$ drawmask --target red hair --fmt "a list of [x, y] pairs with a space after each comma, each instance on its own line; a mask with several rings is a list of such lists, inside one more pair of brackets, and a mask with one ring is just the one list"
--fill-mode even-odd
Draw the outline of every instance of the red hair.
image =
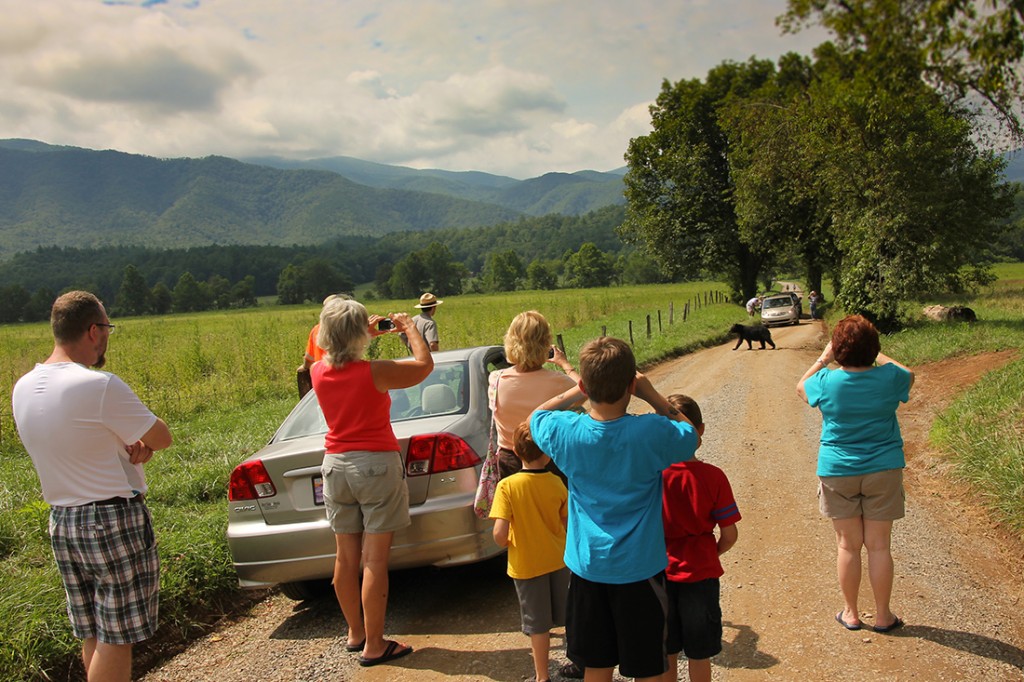
[[836, 324], [832, 333], [832, 351], [837, 362], [842, 366], [855, 367], [869, 367], [873, 365], [880, 350], [879, 332], [872, 323], [861, 315], [852, 315], [843, 319]]

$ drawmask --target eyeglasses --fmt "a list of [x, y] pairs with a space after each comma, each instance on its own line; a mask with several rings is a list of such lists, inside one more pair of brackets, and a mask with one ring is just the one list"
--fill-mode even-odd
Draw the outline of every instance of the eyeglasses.
[[114, 333], [116, 325], [107, 323], [94, 323], [96, 327], [97, 326], [101, 327], [105, 327], [109, 329], [109, 333]]

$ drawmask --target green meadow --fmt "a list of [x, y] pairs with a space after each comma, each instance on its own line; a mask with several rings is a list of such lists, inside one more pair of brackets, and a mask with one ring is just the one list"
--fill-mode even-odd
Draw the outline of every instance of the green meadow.
[[[150, 507], [154, 516], [162, 560], [161, 629], [158, 640], [175, 642], [197, 633], [206, 619], [236, 607], [245, 597], [236, 584], [225, 541], [227, 481], [233, 466], [263, 445], [296, 401], [295, 372], [319, 309], [315, 306], [267, 306], [260, 309], [175, 316], [116, 319], [105, 368], [120, 375], [171, 428], [176, 442], [147, 465]], [[436, 313], [443, 348], [499, 344], [510, 319], [521, 310], [536, 309], [546, 315], [573, 361], [584, 342], [603, 333], [628, 339], [632, 336], [637, 359], [644, 365], [724, 341], [730, 324], [748, 319], [742, 307], [724, 301], [725, 287], [715, 282], [449, 297]], [[64, 678], [79, 652], [65, 616], [64, 594], [47, 541], [47, 507], [41, 500], [37, 477], [15, 431], [7, 399], [0, 406], [0, 642], [0, 680]], [[957, 474], [975, 483], [1007, 525], [1024, 533], [1019, 502], [1024, 478], [1020, 418], [1024, 388], [1024, 361], [1020, 357], [964, 394], [935, 424], [933, 438], [955, 458]], [[882, 342], [888, 352], [912, 365], [963, 354], [1020, 347], [1024, 329], [1024, 264], [1000, 266], [998, 283], [967, 300], [981, 318], [974, 326], [919, 322]], [[14, 382], [52, 350], [52, 338], [47, 324], [0, 326], [0, 383], [8, 397]], [[405, 351], [396, 335], [378, 338], [369, 350], [373, 357], [398, 357]], [[411, 301], [368, 301], [371, 313], [414, 312]]]

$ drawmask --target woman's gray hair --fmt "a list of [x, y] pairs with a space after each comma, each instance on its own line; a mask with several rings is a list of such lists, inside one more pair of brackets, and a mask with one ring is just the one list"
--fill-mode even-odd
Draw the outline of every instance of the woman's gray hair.
[[323, 307], [320, 317], [320, 326], [317, 337], [317, 345], [325, 351], [324, 361], [333, 367], [339, 367], [346, 363], [360, 359], [370, 341], [368, 326], [368, 314], [366, 308], [356, 300], [337, 297], [328, 301]]

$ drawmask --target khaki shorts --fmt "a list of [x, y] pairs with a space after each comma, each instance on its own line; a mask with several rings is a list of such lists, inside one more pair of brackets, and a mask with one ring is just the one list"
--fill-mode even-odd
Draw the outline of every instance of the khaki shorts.
[[411, 525], [409, 511], [409, 497], [401, 455], [397, 452], [375, 452], [355, 451], [342, 454], [326, 454], [321, 468], [324, 499], [328, 519], [335, 534], [372, 533], [389, 533]]
[[903, 487], [903, 469], [892, 469], [863, 475], [819, 477], [819, 486], [818, 490], [819, 506], [822, 515], [834, 519], [843, 519], [861, 517], [868, 520], [887, 521], [903, 518], [905, 514], [905, 493]]

